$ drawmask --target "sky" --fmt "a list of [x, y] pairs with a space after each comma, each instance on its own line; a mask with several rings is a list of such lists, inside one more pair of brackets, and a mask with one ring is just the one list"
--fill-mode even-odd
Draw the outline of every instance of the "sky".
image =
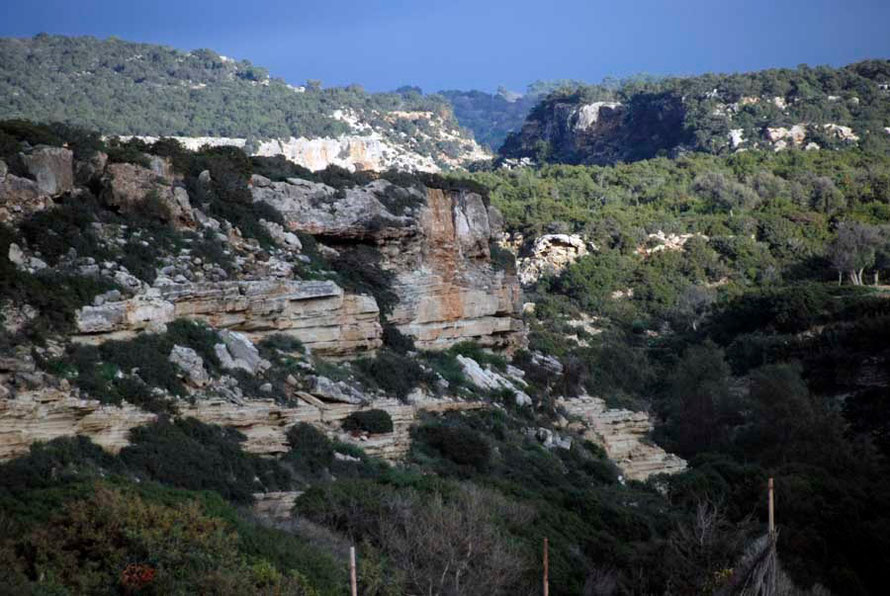
[[185, 50], [209, 48], [232, 58], [246, 59], [293, 84], [317, 78], [327, 86], [357, 83], [372, 91], [392, 90], [403, 85], [416, 85], [428, 92], [449, 89], [478, 89], [492, 91], [501, 85], [520, 92], [534, 80], [571, 79], [598, 82], [605, 76], [623, 77], [635, 74], [682, 75], [709, 72], [738, 72], [803, 64], [838, 66], [868, 58], [890, 58], [890, 0], [611, 0], [443, 0], [413, 1], [387, 0], [216, 0], [210, 1], [166, 0], [0, 0], [0, 36], [29, 37], [41, 32], [69, 35], [115, 36], [127, 40], [162, 44]]

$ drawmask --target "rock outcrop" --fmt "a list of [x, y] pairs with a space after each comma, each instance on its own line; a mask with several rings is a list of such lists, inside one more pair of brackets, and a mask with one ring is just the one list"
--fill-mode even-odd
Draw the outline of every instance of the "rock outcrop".
[[[289, 449], [286, 437], [287, 430], [301, 421], [315, 425], [331, 437], [360, 446], [370, 455], [393, 461], [403, 458], [410, 446], [410, 427], [423, 411], [439, 412], [472, 409], [485, 406], [480, 402], [467, 402], [442, 399], [432, 399], [409, 405], [393, 399], [376, 400], [373, 407], [387, 411], [393, 419], [394, 429], [392, 433], [354, 436], [341, 430], [342, 420], [365, 406], [349, 404], [329, 404], [284, 406], [271, 399], [252, 399], [236, 403], [223, 399], [195, 399], [193, 404], [181, 403], [180, 414], [187, 417], [195, 417], [203, 422], [236, 428], [247, 437], [243, 447], [249, 452], [269, 455], [283, 453]], [[154, 421], [157, 416], [125, 403], [120, 406], [101, 404], [98, 400], [80, 398], [75, 390], [48, 387], [18, 392], [14, 398], [0, 398], [0, 462], [26, 454], [33, 443], [65, 436], [84, 435], [110, 452], [116, 452], [128, 445], [129, 430]]]
[[69, 150], [61, 147], [43, 146], [38, 146], [29, 153], [21, 155], [22, 160], [29, 173], [36, 181], [39, 191], [43, 194], [53, 196], [69, 191], [74, 187], [73, 153]]
[[243, 332], [253, 341], [272, 333], [286, 333], [300, 340], [312, 350], [323, 355], [338, 356], [373, 350], [380, 346], [382, 332], [379, 320], [379, 308], [372, 296], [346, 294], [335, 282], [308, 280], [262, 280], [258, 281], [232, 281], [171, 284], [150, 289], [144, 294], [125, 300], [84, 307], [77, 311], [75, 322], [79, 333], [78, 341], [93, 342], [131, 337], [139, 331], [157, 329], [178, 318], [202, 320], [215, 328]]
[[[152, 156], [150, 169], [132, 163], [113, 163], [106, 167], [106, 181], [105, 200], [108, 204], [117, 207], [123, 213], [135, 213], [142, 209], [160, 209], [162, 217], [181, 227], [194, 227], [195, 219], [186, 189], [174, 185], [174, 175], [169, 160]], [[159, 204], [145, 206], [153, 197]]]
[[82, 435], [89, 436], [95, 443], [112, 452], [116, 452], [128, 444], [128, 435], [131, 428], [154, 421], [156, 416], [127, 403], [120, 406], [102, 404], [96, 400], [83, 399], [69, 390], [48, 387], [27, 391], [19, 391], [14, 398], [0, 398], [0, 462], [26, 454], [32, 444], [38, 441], [47, 441], [63, 436]]
[[587, 243], [578, 234], [547, 234], [537, 238], [534, 242], [530, 254], [518, 259], [517, 267], [520, 282], [524, 285], [531, 285], [538, 281], [541, 277], [558, 275], [564, 268], [589, 253]]
[[[212, 137], [173, 137], [189, 150], [198, 150], [202, 145], [219, 146], [235, 146], [257, 156], [284, 156], [287, 160], [314, 171], [322, 170], [331, 165], [342, 167], [350, 171], [370, 170], [379, 171], [394, 169], [413, 171], [436, 172], [443, 167], [461, 167], [473, 162], [490, 159], [491, 155], [471, 138], [467, 138], [455, 127], [439, 115], [432, 112], [395, 112], [371, 114], [371, 118], [361, 116], [349, 110], [334, 110], [332, 117], [348, 125], [353, 132], [332, 137], [293, 137], [265, 140], [249, 147], [246, 138]], [[398, 135], [386, 134], [376, 128], [373, 121], [381, 118], [393, 124], [398, 121], [425, 122], [410, 135]], [[455, 149], [451, 152], [440, 152], [432, 156], [424, 145], [448, 143]], [[137, 137], [149, 143], [156, 141], [158, 137], [143, 136]]]
[[398, 299], [387, 319], [402, 332], [412, 337], [420, 349], [444, 348], [462, 340], [474, 340], [490, 347], [511, 349], [521, 343], [520, 290], [515, 276], [492, 265], [489, 245], [498, 232], [498, 214], [475, 192], [419, 187], [399, 187], [381, 179], [364, 186], [338, 191], [322, 184], [291, 180], [284, 182], [253, 184], [254, 200], [268, 202], [283, 214], [290, 230], [313, 234], [322, 242], [338, 251], [347, 252], [362, 244], [380, 253], [380, 268], [392, 277], [392, 291]]
[[569, 427], [582, 433], [584, 437], [603, 447], [608, 457], [620, 468], [627, 479], [634, 480], [644, 480], [652, 475], [678, 473], [686, 469], [686, 462], [682, 458], [666, 452], [651, 441], [648, 436], [653, 426], [648, 414], [644, 412], [635, 412], [624, 409], [611, 409], [607, 407], [604, 400], [594, 397], [582, 396], [574, 398], [562, 398], [557, 401], [557, 406], [563, 409], [570, 419], [574, 418], [576, 422], [570, 422]]

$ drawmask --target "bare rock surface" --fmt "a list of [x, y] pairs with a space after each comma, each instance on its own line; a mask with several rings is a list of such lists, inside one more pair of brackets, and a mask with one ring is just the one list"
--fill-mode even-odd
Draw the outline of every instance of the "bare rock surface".
[[535, 240], [529, 255], [518, 260], [519, 281], [525, 285], [533, 284], [543, 277], [550, 275], [557, 275], [567, 266], [589, 253], [587, 244], [582, 237], [576, 234], [548, 234], [539, 237]]
[[49, 196], [61, 194], [70, 190], [74, 187], [73, 153], [69, 150], [61, 147], [39, 146], [27, 154], [22, 154], [22, 160], [29, 173], [33, 176], [41, 193]]
[[634, 412], [629, 410], [608, 408], [603, 399], [587, 396], [573, 398], [560, 398], [556, 405], [563, 408], [567, 415], [578, 419], [583, 436], [604, 448], [608, 456], [622, 471], [628, 480], [644, 480], [654, 474], [671, 474], [684, 471], [687, 466], [685, 460], [673, 454], [668, 453], [653, 443], [648, 437], [653, 427], [648, 414], [644, 412]]

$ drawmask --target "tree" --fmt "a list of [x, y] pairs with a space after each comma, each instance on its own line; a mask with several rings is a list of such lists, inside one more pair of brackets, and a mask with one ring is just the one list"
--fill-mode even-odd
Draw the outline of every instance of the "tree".
[[853, 285], [863, 285], [862, 277], [864, 270], [875, 264], [877, 250], [881, 244], [881, 237], [878, 227], [857, 222], [841, 222], [838, 227], [836, 237], [829, 248], [828, 255], [833, 267], [838, 271], [838, 285], [841, 283], [842, 274], [846, 272]]
[[723, 351], [709, 341], [701, 345], [692, 346], [684, 353], [671, 378], [668, 425], [681, 453], [688, 455], [713, 447], [720, 437], [722, 420], [727, 412], [730, 396], [728, 383], [730, 370], [725, 360]]

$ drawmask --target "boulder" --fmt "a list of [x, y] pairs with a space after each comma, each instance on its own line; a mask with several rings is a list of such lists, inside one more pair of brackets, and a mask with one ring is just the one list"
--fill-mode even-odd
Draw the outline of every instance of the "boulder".
[[457, 360], [461, 365], [464, 373], [472, 383], [481, 389], [497, 391], [505, 389], [514, 393], [516, 405], [522, 407], [532, 405], [532, 399], [527, 394], [506, 378], [493, 370], [489, 368], [484, 368], [477, 362], [473, 359], [462, 355], [458, 355]]
[[68, 191], [74, 188], [73, 154], [70, 150], [60, 147], [38, 146], [29, 154], [22, 154], [22, 160], [29, 173], [34, 177], [40, 190], [44, 194], [54, 196]]
[[[244, 370], [252, 374], [268, 369], [272, 364], [261, 358], [259, 351], [247, 336], [235, 331], [223, 330], [218, 333], [225, 344], [217, 344], [215, 348], [224, 368], [236, 368]], [[219, 346], [224, 346], [225, 351], [230, 356], [226, 358]]]
[[91, 180], [100, 178], [104, 173], [108, 158], [107, 154], [101, 152], [97, 152], [87, 160], [83, 161], [77, 161], [75, 165], [75, 179], [78, 185], [87, 185]]
[[196, 221], [185, 190], [174, 186], [152, 170], [135, 164], [127, 163], [115, 163], [107, 166], [105, 180], [106, 189], [102, 198], [109, 204], [116, 207], [125, 213], [136, 213], [146, 208], [147, 197], [155, 196], [161, 204], [162, 213], [153, 214], [182, 227], [193, 227]]
[[203, 365], [203, 360], [194, 349], [179, 345], [174, 345], [169, 356], [169, 360], [180, 368], [186, 375], [191, 385], [198, 387], [205, 387], [210, 381], [210, 377]]
[[310, 384], [309, 392], [313, 395], [324, 400], [358, 405], [364, 403], [368, 400], [362, 393], [345, 382], [341, 381], [335, 381], [323, 376], [311, 376], [307, 378]]
[[23, 219], [31, 214], [45, 209], [51, 201], [46, 194], [41, 191], [36, 181], [8, 173], [4, 176], [0, 176], [0, 222], [11, 222]]

